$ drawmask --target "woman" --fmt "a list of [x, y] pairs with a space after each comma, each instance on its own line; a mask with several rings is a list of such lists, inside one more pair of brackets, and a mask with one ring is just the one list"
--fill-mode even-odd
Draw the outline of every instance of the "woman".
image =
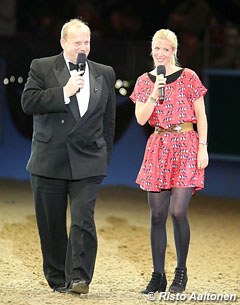
[[142, 164], [136, 182], [144, 190], [148, 192], [148, 203], [150, 208], [151, 224], [151, 245], [153, 265], [153, 270], [151, 279], [143, 293], [166, 291], [167, 283], [165, 272], [165, 255], [167, 242], [166, 223], [169, 209], [172, 217], [177, 258], [177, 265], [175, 269], [175, 277], [169, 288], [170, 293], [180, 293], [184, 291], [188, 280], [186, 264], [190, 238], [190, 230], [187, 215], [187, 209], [193, 193], [204, 188], [204, 170], [208, 164], [207, 139], [207, 120], [204, 102], [204, 96], [207, 91], [194, 71], [190, 69], [179, 67], [177, 60], [177, 52], [178, 42], [175, 33], [167, 29], [161, 29], [154, 34], [152, 41], [152, 56], [155, 68], [150, 72], [142, 74], [137, 80], [130, 98], [135, 104], [135, 113], [138, 124], [143, 125], [148, 122], [155, 129], [148, 139]]

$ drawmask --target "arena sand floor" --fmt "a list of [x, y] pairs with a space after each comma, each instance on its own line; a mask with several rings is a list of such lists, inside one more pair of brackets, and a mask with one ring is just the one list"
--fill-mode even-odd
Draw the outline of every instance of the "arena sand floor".
[[[0, 305], [48, 305], [105, 304], [109, 305], [116, 304], [130, 305], [143, 304], [172, 304], [173, 302], [187, 304], [211, 303], [232, 304], [240, 304], [240, 201], [231, 199], [204, 196], [199, 191], [192, 199], [188, 214], [191, 228], [191, 240], [188, 260], [187, 264], [189, 279], [185, 293], [179, 296], [179, 300], [170, 300], [167, 293], [164, 299], [159, 300], [160, 295], [156, 293], [154, 301], [138, 292], [147, 284], [152, 271], [149, 235], [149, 210], [146, 199], [146, 193], [142, 190], [119, 186], [102, 187], [97, 201], [95, 217], [98, 234], [98, 252], [93, 280], [91, 284], [89, 294], [78, 296], [70, 294], [53, 293], [47, 285], [42, 272], [42, 261], [30, 186], [28, 181], [0, 180]], [[172, 225], [170, 216], [167, 223], [168, 231], [168, 243], [166, 257], [166, 272], [169, 284], [173, 278], [176, 259]], [[222, 296], [225, 300], [215, 301]]]

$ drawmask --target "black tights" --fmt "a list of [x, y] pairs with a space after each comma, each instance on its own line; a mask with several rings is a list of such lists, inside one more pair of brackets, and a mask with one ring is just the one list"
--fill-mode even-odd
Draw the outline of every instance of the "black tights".
[[165, 255], [167, 242], [166, 223], [169, 209], [171, 214], [173, 223], [175, 244], [177, 256], [177, 268], [186, 268], [186, 263], [190, 238], [190, 230], [187, 215], [187, 209], [193, 192], [193, 188], [173, 188], [159, 192], [148, 192], [148, 201], [150, 209], [151, 225], [151, 232], [150, 230], [153, 265], [155, 272], [164, 272], [165, 259]]

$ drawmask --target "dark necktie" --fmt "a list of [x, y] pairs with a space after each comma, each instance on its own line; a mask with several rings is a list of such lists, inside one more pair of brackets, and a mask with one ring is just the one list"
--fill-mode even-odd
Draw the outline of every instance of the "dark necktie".
[[[72, 106], [72, 108], [75, 114], [77, 114], [76, 116], [80, 118], [81, 115], [80, 114], [77, 98], [75, 93], [74, 95], [70, 97], [70, 102]], [[79, 66], [73, 63], [69, 62], [70, 71], [74, 70], [78, 70], [79, 68]]]

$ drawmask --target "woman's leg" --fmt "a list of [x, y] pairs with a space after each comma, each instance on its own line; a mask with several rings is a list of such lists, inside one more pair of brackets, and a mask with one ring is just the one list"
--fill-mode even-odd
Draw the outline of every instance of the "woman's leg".
[[164, 273], [165, 257], [166, 248], [167, 240], [166, 228], [166, 224], [168, 213], [170, 198], [170, 190], [158, 192], [148, 192], [148, 202], [150, 209], [150, 215], [151, 227], [150, 234], [152, 254], [154, 272]]
[[188, 220], [187, 215], [187, 209], [193, 192], [193, 188], [174, 188], [171, 190], [170, 205], [170, 211], [172, 218], [174, 229], [174, 236], [177, 255], [177, 268], [182, 268], [182, 269], [186, 268], [186, 264], [189, 246], [190, 238], [190, 229]]
[[173, 188], [171, 192], [170, 207], [174, 229], [174, 233], [175, 243], [177, 255], [177, 268], [175, 268], [175, 275], [172, 283], [169, 288], [170, 293], [180, 293], [184, 291], [188, 280], [186, 264], [189, 246], [190, 238], [190, 230], [188, 221], [187, 216], [187, 209], [193, 192], [193, 188]]
[[166, 276], [164, 271], [165, 259], [166, 245], [167, 241], [166, 232], [166, 222], [168, 214], [169, 201], [170, 197], [170, 192], [168, 189], [167, 191], [157, 192], [148, 192], [148, 201], [150, 209], [151, 228], [150, 233], [151, 244], [153, 265], [154, 271], [152, 272], [152, 276], [146, 288], [140, 292], [147, 294], [150, 292], [163, 292], [166, 290], [167, 282]]

